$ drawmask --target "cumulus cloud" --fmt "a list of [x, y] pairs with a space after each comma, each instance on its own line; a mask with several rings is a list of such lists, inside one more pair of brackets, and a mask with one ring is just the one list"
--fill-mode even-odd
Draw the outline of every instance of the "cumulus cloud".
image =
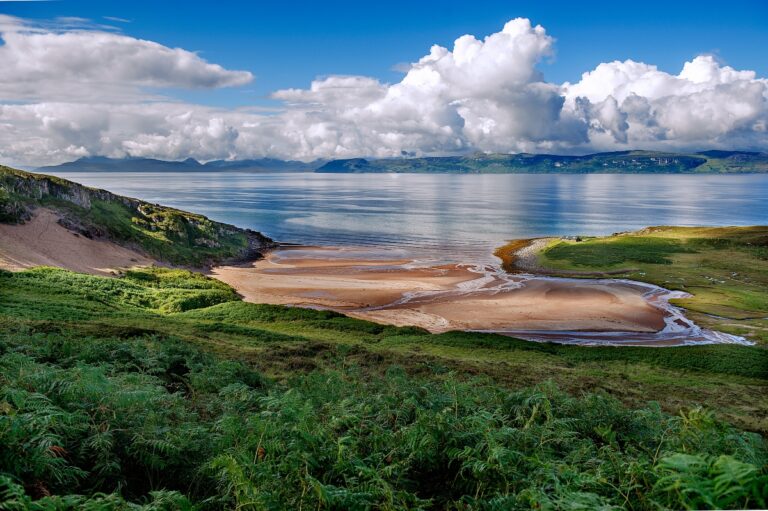
[[[495, 151], [521, 150], [578, 143], [586, 141], [586, 126], [583, 121], [562, 112], [563, 98], [557, 85], [546, 83], [535, 65], [552, 52], [553, 40], [541, 26], [532, 26], [528, 19], [516, 19], [507, 23], [502, 30], [480, 40], [468, 34], [458, 38], [451, 49], [435, 45], [428, 54], [410, 66], [402, 81], [390, 86], [365, 77], [330, 77], [313, 82], [309, 89], [277, 91], [272, 97], [289, 102], [287, 133], [315, 148], [315, 156], [340, 155], [396, 156], [403, 152], [430, 153], [447, 153], [472, 149]], [[318, 148], [303, 136], [310, 133], [323, 138]], [[304, 132], [291, 133], [295, 128]]]
[[61, 30], [61, 26], [87, 26], [87, 20], [66, 18], [58, 20], [59, 30], [32, 25], [17, 18], [3, 16], [0, 20], [1, 36], [4, 44], [0, 47], [0, 100], [91, 101], [95, 98], [102, 100], [124, 100], [140, 96], [142, 88], [150, 87], [165, 88], [213, 88], [244, 85], [254, 78], [248, 71], [229, 71], [216, 64], [208, 63], [193, 52], [102, 30], [71, 29]]
[[674, 75], [661, 71], [655, 66], [632, 61], [602, 63], [592, 71], [583, 74], [581, 80], [574, 84], [566, 83], [561, 87], [566, 100], [565, 109], [579, 112], [590, 121], [592, 143], [601, 137], [601, 133], [610, 132], [613, 139], [603, 138], [602, 145], [612, 145], [667, 148], [740, 147], [768, 150], [768, 139], [765, 128], [768, 117], [768, 80], [757, 78], [754, 71], [740, 71], [720, 64], [713, 56], [699, 56], [684, 64], [680, 74]]
[[601, 63], [575, 83], [547, 83], [536, 64], [554, 52], [554, 40], [545, 30], [526, 19], [511, 20], [498, 32], [481, 39], [468, 35], [460, 36], [450, 48], [434, 45], [424, 57], [405, 67], [401, 81], [390, 84], [366, 76], [329, 76], [313, 80], [309, 87], [275, 91], [272, 97], [283, 106], [270, 116], [247, 110], [219, 109], [148, 96], [144, 88], [237, 86], [252, 79], [250, 73], [226, 70], [189, 52], [103, 30], [32, 27], [0, 17], [0, 31], [6, 44], [0, 47], [0, 63], [8, 70], [0, 80], [0, 149], [0, 159], [32, 165], [70, 160], [83, 155], [138, 156], [177, 159], [192, 157], [202, 160], [267, 156], [293, 159], [338, 158], [364, 156], [435, 155], [476, 151], [579, 152], [641, 148], [675, 150], [733, 148], [768, 150], [768, 82], [751, 71], [738, 71], [709, 56], [699, 56], [683, 64], [679, 74], [670, 74], [650, 64], [632, 61]]

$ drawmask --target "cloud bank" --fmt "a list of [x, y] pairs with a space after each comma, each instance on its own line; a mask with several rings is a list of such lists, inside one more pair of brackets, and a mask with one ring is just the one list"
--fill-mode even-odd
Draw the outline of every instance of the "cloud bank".
[[709, 56], [698, 56], [685, 63], [677, 76], [660, 70], [655, 66], [630, 60], [604, 63], [584, 73], [578, 83], [551, 84], [537, 69], [538, 62], [554, 53], [554, 41], [544, 28], [521, 18], [511, 20], [498, 32], [481, 39], [467, 34], [458, 38], [451, 49], [436, 45], [408, 68], [400, 82], [389, 84], [366, 76], [329, 76], [313, 81], [308, 88], [279, 90], [271, 96], [283, 105], [277, 114], [265, 115], [246, 110], [220, 109], [181, 102], [158, 93], [157, 89], [237, 87], [254, 79], [250, 72], [229, 70], [208, 62], [192, 52], [102, 29], [34, 27], [16, 18], [0, 17], [0, 67], [5, 71], [0, 78], [0, 160], [27, 165], [55, 163], [89, 155], [157, 157], [164, 159], [203, 159], [269, 157], [296, 159], [337, 158], [362, 156], [439, 155], [473, 151], [577, 153], [635, 148], [677, 150], [724, 148], [768, 150], [768, 81], [751, 71], [738, 71]]

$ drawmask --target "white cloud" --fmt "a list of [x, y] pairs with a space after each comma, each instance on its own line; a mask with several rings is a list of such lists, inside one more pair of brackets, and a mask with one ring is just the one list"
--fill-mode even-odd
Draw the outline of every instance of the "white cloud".
[[[215, 88], [242, 85], [251, 81], [253, 77], [248, 71], [231, 71], [205, 61], [193, 52], [102, 30], [57, 30], [35, 26], [16, 18], [1, 16], [0, 21], [3, 43], [0, 47], [0, 100], [59, 101], [125, 100], [142, 96], [141, 87]], [[67, 18], [58, 20], [57, 28], [75, 23], [79, 26], [87, 26], [88, 20]]]
[[562, 88], [566, 99], [566, 110], [581, 111], [590, 121], [593, 134], [607, 131], [613, 133], [613, 141], [605, 140], [603, 145], [676, 149], [711, 147], [740, 147], [768, 149], [765, 127], [768, 117], [768, 80], [757, 78], [753, 71], [739, 71], [720, 64], [711, 56], [699, 56], [685, 64], [677, 76], [659, 70], [654, 66], [631, 61], [604, 63], [582, 75], [582, 79], [576, 84], [565, 83]]
[[330, 77], [313, 82], [310, 89], [277, 91], [272, 97], [289, 102], [284, 133], [300, 142], [301, 149], [310, 149], [312, 156], [354, 156], [358, 155], [397, 156], [403, 151], [421, 153], [447, 153], [471, 149], [502, 151], [532, 149], [536, 147], [565, 146], [586, 141], [586, 126], [582, 120], [561, 113], [563, 101], [558, 86], [544, 82], [535, 65], [552, 52], [553, 41], [541, 26], [533, 26], [527, 19], [516, 19], [507, 23], [502, 30], [481, 40], [467, 34], [456, 40], [452, 50], [437, 45], [432, 47], [429, 54], [410, 66], [401, 82], [389, 86], [367, 77]]
[[206, 107], [148, 95], [144, 88], [210, 88], [243, 84], [251, 79], [250, 73], [226, 70], [191, 53], [100, 29], [56, 29], [49, 26], [31, 26], [17, 19], [0, 16], [0, 31], [6, 44], [0, 47], [0, 61], [5, 71], [0, 81], [0, 153], [0, 161], [36, 165], [70, 160], [83, 155], [140, 156], [174, 159], [193, 157], [201, 160], [268, 156], [293, 159], [336, 158], [363, 156], [398, 156], [404, 152], [419, 154], [449, 154], [475, 150], [509, 152], [578, 152], [640, 148], [678, 150], [713, 148], [747, 148], [768, 150], [768, 82], [751, 71], [739, 71], [701, 55], [684, 64], [678, 75], [667, 73], [652, 65], [628, 60], [600, 64], [575, 83], [556, 84], [545, 81], [536, 64], [553, 53], [554, 41], [543, 28], [523, 19], [511, 20], [502, 30], [480, 40], [468, 34], [458, 38], [451, 49], [433, 45], [428, 54], [408, 66], [400, 82], [388, 84], [366, 76], [329, 76], [314, 80], [308, 88], [280, 90], [272, 95], [283, 104], [280, 111], [271, 113]]

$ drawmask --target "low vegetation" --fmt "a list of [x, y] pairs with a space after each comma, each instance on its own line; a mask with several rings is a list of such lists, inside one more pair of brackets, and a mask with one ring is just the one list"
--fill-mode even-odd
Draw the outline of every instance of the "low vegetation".
[[742, 335], [764, 346], [768, 344], [768, 227], [683, 228], [679, 227], [655, 227], [636, 232], [597, 238], [586, 238], [580, 241], [568, 240], [556, 240], [549, 244], [539, 256], [539, 263], [545, 270], [569, 272], [614, 272], [625, 268], [624, 277], [649, 282], [671, 289], [686, 291], [693, 296], [676, 302], [691, 312], [690, 316], [699, 323], [719, 330]]
[[531, 343], [500, 336], [454, 332], [437, 336], [418, 329], [378, 325], [329, 312], [243, 303], [227, 285], [184, 270], [140, 269], [112, 279], [49, 268], [0, 275], [0, 509], [489, 509], [536, 508], [608, 509], [755, 508], [768, 506], [768, 422], [768, 350], [735, 346], [686, 347], [673, 349], [589, 348]]

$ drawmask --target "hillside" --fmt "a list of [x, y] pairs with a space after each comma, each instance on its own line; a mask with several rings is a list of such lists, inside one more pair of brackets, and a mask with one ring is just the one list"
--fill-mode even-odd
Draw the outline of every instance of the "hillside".
[[529, 245], [534, 253], [529, 255], [533, 262], [522, 261], [526, 271], [572, 277], [609, 276], [647, 282], [671, 289], [684, 291], [693, 295], [674, 302], [687, 310], [686, 315], [701, 326], [742, 336], [763, 346], [768, 346], [768, 226], [730, 227], [682, 227], [661, 226], [647, 228], [634, 232], [618, 233], [610, 236], [542, 239], [542, 243], [529, 244], [529, 240], [514, 241], [498, 250], [497, 255], [502, 258], [508, 271], [517, 271], [519, 258]]
[[466, 156], [378, 159], [368, 159], [360, 158], [330, 161], [315, 171], [322, 173], [458, 173], [464, 174], [483, 173], [638, 173], [739, 173], [768, 172], [768, 154], [763, 153], [732, 151], [707, 151], [698, 153], [684, 154], [643, 151], [625, 151], [619, 152], [600, 153], [583, 156], [569, 156], [538, 154], [490, 154], [478, 153]]
[[644, 151], [632, 151], [612, 152], [578, 156], [521, 153], [517, 154], [478, 153], [464, 156], [376, 159], [360, 158], [305, 162], [267, 158], [240, 160], [214, 160], [203, 164], [191, 158], [181, 161], [168, 161], [146, 158], [125, 158], [87, 157], [53, 166], [40, 167], [35, 171], [43, 173], [74, 172], [213, 172], [220, 171], [257, 173], [278, 172], [361, 173], [628, 173], [757, 173], [768, 172], [768, 153], [713, 150], [687, 154]]
[[60, 217], [59, 224], [87, 238], [109, 240], [123, 246], [140, 251], [156, 259], [174, 264], [202, 266], [226, 260], [245, 260], [255, 258], [272, 245], [272, 241], [258, 232], [212, 221], [204, 216], [117, 195], [107, 191], [91, 188], [56, 177], [35, 174], [0, 166], [0, 223], [22, 223], [30, 220], [36, 207], [53, 211]]

